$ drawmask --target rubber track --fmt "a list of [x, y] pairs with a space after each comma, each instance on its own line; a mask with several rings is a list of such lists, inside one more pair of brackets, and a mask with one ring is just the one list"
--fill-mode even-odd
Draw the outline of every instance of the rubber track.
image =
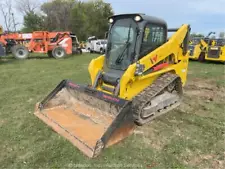
[[[143, 125], [143, 119], [141, 119], [141, 112], [144, 106], [149, 102], [156, 96], [160, 94], [162, 92], [167, 88], [169, 84], [173, 83], [175, 80], [180, 80], [180, 77], [175, 74], [171, 73], [165, 73], [157, 78], [153, 83], [152, 85], [146, 88], [136, 96], [134, 97], [132, 106], [134, 119], [137, 124], [139, 125]], [[181, 86], [177, 86], [177, 83], [175, 87], [177, 91], [178, 89], [178, 94], [182, 95], [182, 86]], [[181, 82], [179, 81], [180, 83], [180, 85], [181, 85]]]

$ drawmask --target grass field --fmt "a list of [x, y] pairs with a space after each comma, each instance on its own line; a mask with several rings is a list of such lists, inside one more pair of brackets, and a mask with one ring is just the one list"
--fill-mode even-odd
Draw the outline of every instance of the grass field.
[[185, 92], [183, 102], [181, 106], [175, 110], [157, 119], [150, 124], [137, 129], [134, 134], [122, 142], [104, 151], [102, 155], [96, 159], [89, 159], [85, 156], [67, 141], [54, 132], [33, 115], [34, 107], [35, 103], [42, 99], [63, 79], [70, 79], [75, 82], [80, 83], [89, 83], [89, 78], [87, 70], [88, 62], [97, 55], [90, 55], [84, 54], [71, 57], [61, 60], [56, 60], [42, 57], [19, 61], [11, 58], [0, 60], [0, 151], [0, 164], [1, 168], [68, 168], [85, 167], [96, 168], [100, 167], [105, 168], [115, 165], [131, 168], [131, 164], [135, 168], [142, 166], [144, 168], [156, 168], [160, 169], [165, 168], [221, 168], [225, 168], [225, 144], [224, 140], [225, 134], [225, 100], [224, 96], [225, 90], [225, 66], [221, 64], [191, 62], [189, 67], [188, 82], [185, 88]]

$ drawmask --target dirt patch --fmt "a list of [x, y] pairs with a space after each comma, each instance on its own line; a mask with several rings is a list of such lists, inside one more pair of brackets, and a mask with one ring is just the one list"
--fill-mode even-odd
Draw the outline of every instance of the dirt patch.
[[189, 161], [187, 161], [187, 163], [193, 166], [198, 166], [204, 161], [202, 160], [207, 160], [205, 161], [210, 160], [214, 158], [214, 155], [208, 155], [210, 154], [206, 155], [200, 155], [192, 157], [191, 157]]
[[0, 121], [0, 127], [2, 127], [6, 122], [7, 121], [1, 120]]
[[194, 97], [202, 99], [209, 102], [216, 100], [220, 101], [223, 100], [224, 100], [224, 96], [225, 88], [221, 87], [218, 87], [215, 82], [211, 81], [212, 80], [207, 80], [196, 78], [195, 79], [188, 81], [187, 85], [185, 86], [184, 91], [185, 95], [192, 97]]
[[224, 169], [225, 167], [225, 161], [223, 160], [218, 160], [218, 157], [216, 155], [212, 154], [200, 154], [202, 155], [194, 156], [190, 157], [189, 160], [185, 161], [184, 162], [184, 163], [189, 165], [197, 167], [196, 166], [212, 169]]

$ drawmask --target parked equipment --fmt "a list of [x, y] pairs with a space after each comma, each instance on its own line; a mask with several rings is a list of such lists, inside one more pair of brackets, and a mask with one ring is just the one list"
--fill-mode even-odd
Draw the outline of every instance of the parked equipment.
[[189, 49], [190, 53], [189, 58], [192, 60], [197, 60], [202, 61], [204, 58], [208, 48], [208, 44], [204, 39], [200, 38], [194, 38], [191, 40], [191, 44], [189, 44]]
[[71, 54], [82, 53], [82, 50], [79, 43], [78, 39], [76, 35], [69, 32], [54, 32], [40, 31], [36, 31], [38, 32], [28, 33], [2, 33], [0, 36], [0, 45], [4, 48], [5, 54], [9, 54], [12, 53], [14, 57], [15, 57], [19, 59], [24, 59], [28, 57], [30, 52], [39, 53], [45, 53], [49, 55], [50, 57], [61, 58], [67, 55]]
[[[91, 85], [79, 85], [74, 83], [69, 80], [63, 80], [44, 100], [37, 104], [35, 115], [76, 146], [85, 154], [90, 157], [95, 157], [99, 155], [103, 149], [121, 141], [132, 133], [137, 125], [143, 125], [164, 114], [174, 109], [180, 104], [182, 96], [182, 89], [186, 82], [188, 67], [188, 46], [190, 29], [189, 25], [184, 24], [178, 29], [167, 29], [167, 23], [160, 19], [142, 14], [124, 14], [122, 15], [116, 15], [109, 18], [110, 27], [108, 35], [108, 41], [107, 50], [105, 54], [91, 61], [88, 68], [91, 79]], [[167, 32], [175, 32], [169, 40], [167, 42]]]
[[86, 45], [86, 49], [91, 52], [91, 51], [93, 48], [93, 43], [92, 42], [97, 40], [97, 37], [93, 36], [92, 36], [88, 38]]
[[82, 50], [80, 49], [78, 40], [76, 36], [71, 34], [70, 32], [50, 32], [52, 33], [45, 31], [37, 31], [32, 33], [32, 37], [27, 48], [24, 45], [18, 44], [13, 47], [12, 52], [15, 57], [19, 59], [24, 59], [28, 57], [30, 52], [37, 53], [43, 53], [48, 54], [49, 57], [59, 58], [63, 58], [67, 55], [74, 53], [82, 53]]
[[32, 33], [21, 33], [3, 32], [2, 26], [0, 29], [1, 34], [0, 32], [0, 44], [4, 49], [4, 53], [5, 51], [4, 55], [11, 54], [12, 52], [12, 48], [16, 45], [20, 44], [21, 45], [27, 46], [29, 42], [32, 38]]
[[5, 50], [4, 46], [0, 43], [0, 57], [5, 56]]
[[215, 32], [210, 32], [207, 37], [201, 38], [200, 37], [194, 38], [192, 39], [190, 44], [189, 45], [189, 49], [190, 53], [189, 58], [192, 60], [197, 60], [202, 62], [207, 61], [215, 61], [224, 63], [225, 61], [225, 39], [221, 39], [211, 38], [210, 37], [211, 34], [215, 34]]
[[23, 38], [23, 34], [24, 35], [26, 34], [12, 33], [3, 33], [5, 34], [1, 34], [0, 37], [0, 43], [2, 47], [3, 47], [5, 52], [4, 55], [10, 54], [12, 52], [12, 48], [16, 45], [20, 43], [21, 44], [26, 45], [22, 42], [27, 42], [27, 40], [29, 41], [30, 39]]
[[205, 55], [206, 51], [207, 53], [208, 45], [210, 45], [210, 36], [213, 34], [215, 34], [215, 32], [209, 32], [207, 36], [203, 37], [195, 37], [191, 39], [191, 43], [189, 45], [189, 49], [190, 53], [189, 58], [192, 60], [197, 60], [201, 61], [204, 60]]
[[225, 39], [215, 39], [213, 40], [214, 44], [209, 46], [208, 49], [207, 54], [206, 54], [204, 59], [203, 62], [204, 60], [211, 61], [220, 62], [225, 63]]
[[[0, 57], [5, 55], [5, 50], [4, 45], [1, 41], [1, 38], [0, 41]], [[0, 37], [3, 32], [3, 28], [0, 24]]]
[[96, 40], [92, 40], [89, 45], [90, 48], [89, 49], [90, 53], [97, 53], [104, 54], [106, 50], [107, 44], [107, 40], [103, 39], [100, 39]]

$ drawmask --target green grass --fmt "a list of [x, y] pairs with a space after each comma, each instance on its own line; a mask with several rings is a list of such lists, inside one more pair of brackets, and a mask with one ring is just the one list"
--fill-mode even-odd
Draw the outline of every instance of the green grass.
[[195, 61], [191, 62], [190, 66], [189, 67], [190, 72], [191, 70], [192, 76], [190, 77], [199, 77], [205, 79], [211, 79], [215, 81], [217, 85], [222, 86], [224, 86], [225, 84], [225, 66], [221, 63], [216, 63], [208, 62], [201, 64], [198, 62], [193, 62]]
[[[97, 55], [91, 55], [83, 54], [60, 60], [51, 59], [43, 57], [20, 61], [12, 58], [0, 60], [0, 123], [0, 164], [1, 168], [76, 168], [80, 165], [88, 165], [96, 169], [98, 165], [107, 168], [107, 165], [132, 165], [136, 168], [142, 165], [143, 168], [220, 168], [224, 168], [225, 145], [224, 144], [224, 121], [225, 117], [224, 108], [224, 97], [218, 93], [225, 91], [224, 82], [224, 65], [220, 64], [203, 64], [195, 62], [190, 63], [188, 79], [188, 83], [185, 89], [185, 94], [183, 104], [177, 109], [157, 119], [150, 124], [139, 128], [137, 132], [124, 141], [105, 150], [100, 157], [93, 159], [89, 159], [85, 156], [75, 147], [69, 142], [54, 132], [33, 115], [34, 107], [35, 103], [41, 100], [63, 79], [70, 79], [75, 82], [80, 83], [89, 83], [89, 77], [87, 69], [89, 61]], [[202, 91], [199, 95], [193, 94], [193, 90]], [[207, 90], [203, 85], [198, 84], [210, 83]]]

